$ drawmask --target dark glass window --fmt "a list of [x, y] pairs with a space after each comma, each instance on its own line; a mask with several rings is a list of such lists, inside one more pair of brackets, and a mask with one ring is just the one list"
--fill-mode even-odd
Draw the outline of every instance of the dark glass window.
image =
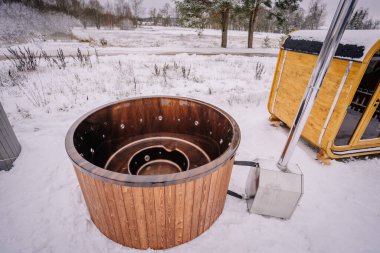
[[[380, 51], [378, 51], [371, 60], [367, 69], [350, 105], [347, 109], [347, 112], [344, 120], [336, 137], [334, 144], [338, 146], [348, 145], [361, 119], [379, 84], [380, 78]], [[371, 121], [368, 127], [363, 135], [362, 139], [368, 139], [375, 138], [380, 136], [380, 126], [379, 107], [377, 107], [377, 111], [373, 116]]]

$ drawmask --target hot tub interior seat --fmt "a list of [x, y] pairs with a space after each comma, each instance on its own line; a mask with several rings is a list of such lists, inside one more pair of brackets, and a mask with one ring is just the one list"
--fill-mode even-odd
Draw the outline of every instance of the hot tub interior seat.
[[173, 98], [165, 98], [153, 97], [121, 102], [101, 109], [90, 115], [80, 123], [74, 134], [74, 145], [78, 153], [88, 161], [96, 166], [121, 173], [139, 175], [166, 174], [175, 173], [193, 169], [205, 164], [215, 159], [225, 152], [230, 144], [233, 134], [231, 122], [219, 111], [199, 102]]

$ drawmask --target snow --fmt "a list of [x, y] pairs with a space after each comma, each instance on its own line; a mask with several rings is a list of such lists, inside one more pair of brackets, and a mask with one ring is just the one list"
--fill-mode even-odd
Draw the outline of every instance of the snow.
[[[100, 39], [104, 39], [108, 42], [107, 46], [120, 47], [127, 47], [131, 48], [138, 47], [161, 47], [200, 48], [209, 47], [220, 48], [221, 30], [205, 29], [200, 37], [195, 29], [176, 27], [144, 26], [132, 30], [109, 29], [83, 28], [74, 28], [72, 31], [73, 35], [79, 39], [92, 41], [95, 43], [99, 44]], [[266, 37], [270, 38], [268, 47], [278, 48], [283, 34], [263, 33], [257, 32], [254, 37], [253, 46], [257, 48], [259, 47], [263, 47], [264, 39]], [[247, 43], [247, 31], [228, 31], [228, 48], [245, 48]]]
[[[22, 151], [10, 172], [0, 171], [0, 253], [29, 252], [111, 252], [141, 252], [118, 245], [101, 234], [91, 221], [71, 163], [64, 148], [64, 138], [71, 124], [79, 117], [90, 110], [106, 103], [130, 97], [154, 95], [170, 95], [191, 97], [216, 105], [231, 114], [239, 124], [242, 134], [241, 144], [237, 153], [237, 160], [252, 160], [258, 157], [275, 159], [279, 156], [288, 134], [287, 128], [269, 126], [266, 105], [277, 61], [276, 56], [281, 34], [254, 33], [254, 49], [245, 49], [247, 33], [242, 31], [229, 31], [229, 49], [219, 49], [220, 30], [205, 30], [200, 38], [194, 29], [155, 27], [142, 27], [131, 31], [119, 30], [73, 28], [72, 33], [77, 39], [69, 38], [52, 40], [47, 37], [31, 40], [28, 33], [35, 30], [37, 34], [54, 32], [60, 25], [65, 32], [73, 26], [70, 20], [53, 17], [49, 19], [24, 9], [21, 13], [28, 13], [28, 20], [16, 15], [16, 9], [5, 15], [10, 9], [1, 5], [0, 11], [0, 57], [8, 53], [6, 47], [11, 45], [46, 51], [48, 55], [55, 56], [58, 48], [62, 48], [66, 56], [67, 68], [61, 69], [50, 65], [42, 58], [36, 71], [17, 72], [9, 61], [0, 58], [0, 100], [22, 146]], [[281, 220], [247, 213], [245, 202], [228, 196], [223, 213], [211, 228], [195, 240], [167, 251], [176, 252], [378, 252], [380, 245], [380, 195], [375, 193], [380, 192], [380, 161], [378, 157], [332, 161], [331, 166], [324, 166], [315, 160], [316, 151], [303, 141], [297, 145], [292, 162], [298, 163], [304, 174], [305, 182], [305, 192], [291, 220]], [[243, 193], [248, 170], [244, 167], [234, 167], [229, 189]], [[79, 47], [84, 54], [90, 53], [91, 64], [82, 66], [69, 55], [75, 56]], [[166, 77], [154, 73], [155, 66], [162, 69], [165, 64], [169, 65]], [[265, 67], [262, 78], [256, 77], [255, 68], [260, 63]], [[270, 37], [270, 48], [264, 48], [263, 42], [265, 37]], [[101, 47], [99, 41], [103, 38], [107, 40], [107, 47]], [[182, 75], [182, 68], [190, 73], [188, 77]], [[98, 59], [94, 54], [96, 48], [98, 52]], [[86, 44], [78, 40], [89, 40]]]
[[[23, 149], [12, 170], [0, 173], [0, 252], [137, 252], [114, 243], [99, 232], [90, 219], [73, 169], [64, 147], [64, 138], [69, 127], [79, 116], [100, 105], [127, 97], [163, 94], [191, 97], [212, 103], [228, 112], [237, 120], [242, 132], [242, 141], [237, 154], [239, 160], [253, 159], [258, 157], [276, 159], [279, 155], [287, 137], [288, 129], [269, 126], [266, 104], [275, 68], [276, 57], [248, 57], [228, 55], [201, 56], [186, 54], [167, 56], [162, 55], [130, 54], [131, 55], [99, 57], [98, 64], [95, 55], [91, 57], [92, 67], [82, 67], [69, 57], [66, 70], [48, 66], [42, 60], [37, 71], [23, 73], [12, 72], [13, 79], [8, 73], [10, 62], [0, 61], [0, 100], [9, 117]], [[167, 252], [378, 252], [380, 245], [380, 198], [379, 194], [380, 160], [376, 158], [333, 161], [331, 166], [322, 166], [315, 158], [316, 152], [302, 141], [298, 146], [292, 161], [299, 164], [305, 176], [305, 193], [291, 220], [281, 220], [247, 213], [245, 202], [228, 196], [223, 213], [209, 230], [193, 241], [172, 249]], [[234, 167], [229, 189], [239, 192], [243, 192], [248, 170], [243, 167]], [[162, 67], [169, 63], [168, 78], [154, 75], [154, 66]], [[265, 72], [260, 80], [255, 78], [255, 67], [258, 62], [265, 65]], [[181, 71], [182, 66], [191, 70], [189, 78], [183, 78]]]
[[[380, 40], [380, 30], [346, 30], [343, 35], [342, 40], [341, 38], [340, 44], [363, 46], [364, 48], [363, 56], [354, 60], [362, 61], [367, 54], [369, 50], [373, 47], [376, 42]], [[301, 30], [290, 33], [291, 39], [298, 40], [305, 40], [321, 42], [323, 43], [325, 38], [327, 34], [327, 30]]]
[[63, 38], [69, 40], [71, 28], [81, 26], [80, 21], [64, 14], [51, 12], [41, 13], [33, 9], [20, 4], [6, 4], [0, 1], [0, 46], [8, 46], [16, 44], [14, 43], [37, 42], [43, 41], [49, 38]]

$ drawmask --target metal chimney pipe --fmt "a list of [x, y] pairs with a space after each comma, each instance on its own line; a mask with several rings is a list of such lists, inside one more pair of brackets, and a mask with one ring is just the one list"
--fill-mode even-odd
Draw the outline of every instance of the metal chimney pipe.
[[287, 171], [287, 165], [293, 153], [309, 116], [320, 88], [337, 48], [356, 5], [357, 0], [340, 0], [340, 1], [332, 21], [325, 39], [320, 53], [308, 84], [307, 88], [292, 126], [286, 143], [280, 158], [277, 164], [278, 168], [283, 171]]

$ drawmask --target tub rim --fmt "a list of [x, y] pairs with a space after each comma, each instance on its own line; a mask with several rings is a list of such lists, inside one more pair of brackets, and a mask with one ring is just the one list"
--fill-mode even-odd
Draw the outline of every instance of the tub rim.
[[[217, 170], [234, 158], [237, 149], [240, 143], [241, 136], [240, 129], [236, 121], [225, 111], [213, 105], [203, 101], [191, 98], [178, 96], [155, 95], [153, 96], [143, 96], [124, 99], [117, 101], [108, 103], [95, 108], [79, 117], [71, 126], [68, 131], [65, 138], [65, 149], [74, 166], [82, 172], [83, 172], [104, 182], [125, 186], [146, 187], [151, 187], [173, 185], [188, 182], [207, 175]], [[91, 115], [107, 107], [136, 100], [151, 99], [170, 99], [183, 100], [207, 106], [220, 113], [230, 122], [233, 132], [231, 143], [225, 151], [215, 159], [208, 163], [194, 169], [178, 173], [150, 176], [142, 176], [125, 174], [112, 171], [106, 170], [91, 163], [82, 157], [76, 149], [74, 145], [74, 134], [79, 124]]]

